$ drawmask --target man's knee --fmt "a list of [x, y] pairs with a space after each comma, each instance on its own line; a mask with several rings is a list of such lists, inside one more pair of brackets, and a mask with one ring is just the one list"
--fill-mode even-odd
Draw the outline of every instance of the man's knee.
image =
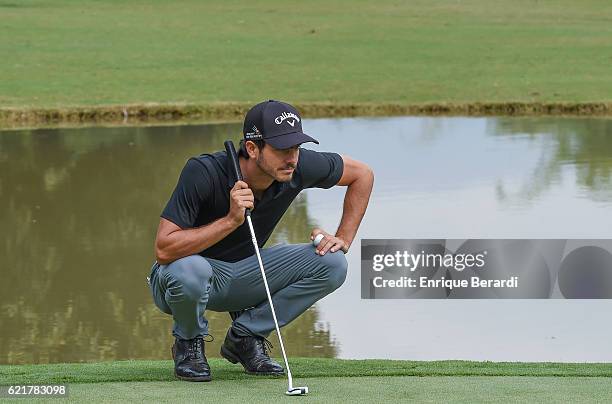
[[191, 298], [198, 298], [210, 290], [210, 280], [213, 274], [212, 267], [206, 259], [198, 255], [192, 255], [176, 260], [166, 266], [164, 273], [167, 289], [173, 294], [184, 294]]
[[322, 264], [322, 268], [325, 274], [325, 279], [327, 287], [332, 291], [340, 287], [344, 282], [346, 278], [348, 265], [345, 255], [342, 251], [338, 251], [334, 252], [328, 252], [324, 255], [320, 257]]

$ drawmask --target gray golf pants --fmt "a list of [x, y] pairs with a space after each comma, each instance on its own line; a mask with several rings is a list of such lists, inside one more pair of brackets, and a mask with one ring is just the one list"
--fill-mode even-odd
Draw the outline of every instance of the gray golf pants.
[[[174, 320], [173, 335], [181, 339], [190, 339], [208, 334], [208, 322], [204, 315], [205, 309], [220, 312], [245, 310], [233, 322], [232, 327], [238, 335], [246, 336], [251, 335], [267, 337], [275, 328], [256, 254], [234, 263], [229, 263], [196, 255], [192, 255], [177, 260], [167, 265], [154, 264], [151, 272], [150, 286], [155, 304], [164, 312], [172, 315]], [[327, 252], [324, 256], [316, 255], [313, 244], [282, 244], [260, 250], [277, 318], [281, 327], [291, 322], [316, 302], [342, 285], [345, 279], [348, 264], [343, 252]]]

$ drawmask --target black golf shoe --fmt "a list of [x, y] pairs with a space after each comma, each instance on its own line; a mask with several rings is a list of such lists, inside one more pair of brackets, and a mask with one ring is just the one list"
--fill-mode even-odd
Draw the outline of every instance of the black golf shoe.
[[175, 364], [175, 376], [181, 380], [199, 382], [211, 381], [210, 367], [204, 354], [204, 342], [202, 337], [197, 337], [190, 340], [184, 340], [176, 338], [172, 350], [172, 354]]
[[248, 374], [281, 376], [285, 374], [283, 367], [271, 359], [268, 352], [272, 347], [269, 341], [262, 337], [249, 336], [245, 337], [237, 336], [230, 327], [221, 349], [221, 355], [226, 359], [232, 363], [236, 363], [240, 362]]

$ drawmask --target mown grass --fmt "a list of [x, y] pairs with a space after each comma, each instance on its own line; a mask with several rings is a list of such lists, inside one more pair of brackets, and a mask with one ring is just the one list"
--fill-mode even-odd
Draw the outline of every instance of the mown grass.
[[0, 385], [68, 384], [69, 397], [65, 400], [51, 398], [51, 402], [188, 402], [201, 401], [212, 402], [261, 403], [286, 399], [310, 402], [339, 402], [366, 403], [387, 401], [394, 402], [411, 401], [433, 403], [450, 401], [467, 403], [482, 402], [606, 402], [612, 399], [612, 364], [542, 363], [510, 363], [451, 361], [420, 362], [416, 361], [320, 359], [310, 358], [291, 358], [295, 386], [309, 386], [310, 395], [299, 398], [284, 396], [288, 381], [283, 377], [261, 377], [246, 375], [240, 366], [229, 364], [226, 360], [209, 359], [213, 373], [213, 381], [209, 383], [191, 383], [175, 380], [171, 361], [128, 361], [93, 363], [0, 366]]
[[478, 103], [606, 103], [611, 101], [612, 27], [612, 3], [605, 0], [571, 1], [522, 0], [511, 2], [476, 0], [410, 1], [314, 1], [289, 3], [273, 0], [254, 3], [187, 0], [173, 1], [84, 1], [0, 0], [0, 107], [21, 109], [81, 107], [153, 103], [167, 105], [210, 105], [216, 103], [250, 103], [273, 97], [297, 103], [391, 104], [404, 105], [452, 103], [462, 105]]
[[[303, 378], [324, 377], [406, 376], [519, 376], [542, 377], [612, 377], [612, 363], [538, 363], [504, 362], [442, 361], [351, 360], [316, 358], [292, 358], [290, 364], [295, 377]], [[136, 382], [143, 381], [174, 381], [172, 361], [142, 361], [125, 361], [89, 363], [26, 365], [0, 365], [0, 384], [65, 383]], [[243, 380], [253, 378], [244, 373], [241, 367], [218, 358], [211, 358], [209, 361], [215, 380]]]
[[[393, 377], [332, 377], [299, 379], [297, 385], [309, 387], [310, 392], [307, 396], [289, 397], [284, 394], [288, 384], [285, 379], [260, 379], [253, 377], [247, 380], [214, 380], [210, 383], [164, 382], [144, 382], [77, 384], [69, 385], [69, 398], [65, 401], [76, 402], [153, 402], [184, 403], [203, 402], [226, 403], [312, 402], [323, 403], [372, 403], [385, 402], [398, 403], [402, 402], [433, 403], [449, 402], [456, 403], [527, 402], [552, 403], [609, 402], [612, 398], [612, 384], [610, 380], [601, 378], [549, 377], [489, 377], [485, 376], [463, 377], [430, 377], [397, 376]], [[53, 403], [65, 400], [49, 399]]]

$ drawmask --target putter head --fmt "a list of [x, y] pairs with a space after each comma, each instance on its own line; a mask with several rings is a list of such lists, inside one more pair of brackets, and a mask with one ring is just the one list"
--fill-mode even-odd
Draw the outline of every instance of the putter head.
[[305, 395], [308, 394], [308, 387], [306, 386], [302, 387], [294, 387], [286, 391], [286, 395], [293, 396]]

